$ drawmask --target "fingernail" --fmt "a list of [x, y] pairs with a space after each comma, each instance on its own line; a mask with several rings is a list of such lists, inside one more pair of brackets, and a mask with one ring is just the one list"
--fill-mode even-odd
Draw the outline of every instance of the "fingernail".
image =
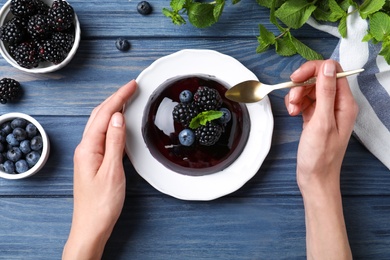
[[113, 115], [112, 120], [112, 126], [117, 127], [119, 128], [123, 126], [123, 116], [119, 113], [117, 113]]
[[299, 75], [299, 73], [301, 69], [302, 68], [299, 68], [293, 72], [290, 77], [291, 79], [294, 78], [298, 73]]
[[294, 99], [295, 94], [293, 90], [292, 92], [290, 89], [289, 98], [289, 102], [291, 103]]
[[336, 70], [335, 65], [333, 62], [326, 62], [324, 66], [324, 70], [323, 72], [325, 76], [330, 77], [334, 77], [335, 71]]
[[293, 114], [295, 107], [294, 105], [290, 104], [289, 103], [288, 110], [289, 114]]

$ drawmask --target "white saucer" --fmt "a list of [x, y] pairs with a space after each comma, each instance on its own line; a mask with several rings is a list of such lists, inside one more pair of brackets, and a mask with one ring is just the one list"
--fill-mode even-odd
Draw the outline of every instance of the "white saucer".
[[165, 167], [151, 155], [144, 141], [142, 133], [142, 120], [144, 109], [151, 95], [155, 89], [168, 79], [183, 75], [204, 74], [211, 75], [225, 82], [231, 86], [246, 80], [258, 80], [254, 74], [234, 58], [211, 50], [183, 50], [158, 59], [154, 62], [140, 74], [136, 80], [138, 84], [137, 94], [126, 104], [124, 113], [126, 120], [127, 135], [126, 146], [126, 151], [136, 171], [155, 188], [161, 192], [179, 199], [188, 200], [212, 200], [233, 192], [241, 187], [257, 173], [270, 149], [274, 123], [269, 99], [267, 97], [260, 102], [247, 105], [251, 123], [251, 127], [247, 143], [241, 155], [232, 164], [222, 171], [208, 175], [198, 176], [190, 176], [177, 173]]

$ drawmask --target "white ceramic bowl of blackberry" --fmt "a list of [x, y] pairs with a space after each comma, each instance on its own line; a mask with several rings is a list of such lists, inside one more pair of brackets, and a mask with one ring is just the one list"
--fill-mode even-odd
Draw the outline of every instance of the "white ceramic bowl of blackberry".
[[[2, 7], [0, 11], [0, 52], [3, 57], [9, 64], [18, 69], [30, 73], [49, 73], [60, 69], [67, 65], [75, 55], [79, 45], [81, 32], [78, 18], [73, 8], [70, 3], [63, 0], [8, 0]], [[30, 7], [18, 7], [25, 3], [30, 3]], [[23, 53], [29, 53], [28, 55]]]
[[23, 113], [13, 112], [0, 116], [0, 177], [7, 179], [22, 179], [36, 174], [45, 164], [49, 156], [50, 150], [50, 144], [48, 136], [46, 132], [40, 123], [36, 119], [29, 115]]

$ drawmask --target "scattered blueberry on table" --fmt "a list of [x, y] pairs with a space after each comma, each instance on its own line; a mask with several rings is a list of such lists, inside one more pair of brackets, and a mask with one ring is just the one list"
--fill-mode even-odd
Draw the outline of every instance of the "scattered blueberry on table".
[[43, 145], [43, 141], [41, 136], [35, 125], [22, 118], [15, 118], [15, 119], [5, 122], [0, 125], [0, 170], [7, 173], [12, 174], [22, 173], [32, 168], [37, 163], [41, 156]]
[[139, 2], [137, 6], [137, 10], [140, 14], [145, 15], [149, 15], [152, 11], [152, 7], [149, 2], [145, 1], [140, 1], [142, 2]]
[[131, 46], [128, 40], [127, 40], [123, 38], [119, 38], [117, 39], [115, 44], [117, 49], [121, 51], [127, 51], [129, 50]]

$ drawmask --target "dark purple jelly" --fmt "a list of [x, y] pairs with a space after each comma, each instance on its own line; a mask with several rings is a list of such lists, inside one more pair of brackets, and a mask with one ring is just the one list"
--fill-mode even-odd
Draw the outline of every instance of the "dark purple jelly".
[[[166, 167], [180, 174], [195, 176], [200, 176], [222, 171], [227, 167], [240, 155], [246, 144], [249, 135], [250, 127], [250, 121], [248, 112], [246, 106], [229, 100], [225, 98], [225, 94], [227, 87], [213, 77], [207, 76], [191, 76], [169, 80], [157, 88], [151, 96], [144, 112], [143, 119], [143, 137], [148, 148], [152, 155], [161, 163]], [[216, 89], [219, 93], [223, 100], [222, 106], [230, 110], [232, 117], [225, 127], [225, 130], [216, 144], [210, 146], [206, 146], [195, 144], [189, 147], [181, 145], [178, 139], [178, 134], [184, 127], [180, 124], [173, 121], [172, 111], [175, 105], [179, 103], [179, 94], [184, 90], [189, 90], [194, 94], [199, 86], [205, 86]]]

